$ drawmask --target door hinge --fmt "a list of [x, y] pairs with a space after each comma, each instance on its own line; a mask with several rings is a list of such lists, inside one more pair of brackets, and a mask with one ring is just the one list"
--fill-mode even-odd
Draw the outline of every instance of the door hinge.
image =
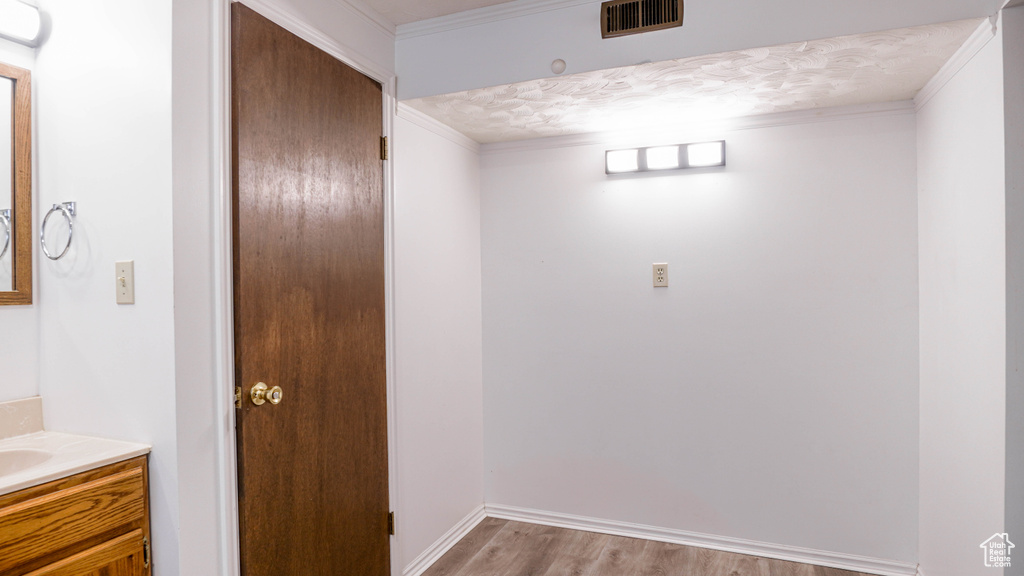
[[242, 407], [242, 391], [241, 387], [237, 386], [235, 388], [235, 396], [234, 400], [235, 406], [238, 410]]
[[388, 512], [388, 531], [389, 535], [395, 535], [395, 519], [394, 512]]
[[386, 136], [382, 136], [380, 142], [380, 146], [381, 160], [388, 160], [388, 139]]
[[149, 542], [148, 537], [143, 539], [143, 553], [144, 567], [148, 568], [150, 565], [150, 546]]

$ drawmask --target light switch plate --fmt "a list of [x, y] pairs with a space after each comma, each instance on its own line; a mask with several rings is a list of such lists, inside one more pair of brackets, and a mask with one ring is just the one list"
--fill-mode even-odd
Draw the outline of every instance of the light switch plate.
[[122, 261], [116, 263], [116, 300], [118, 304], [135, 304], [134, 287], [134, 261]]
[[653, 263], [653, 287], [668, 287], [668, 273], [667, 269], [668, 265], [667, 263]]

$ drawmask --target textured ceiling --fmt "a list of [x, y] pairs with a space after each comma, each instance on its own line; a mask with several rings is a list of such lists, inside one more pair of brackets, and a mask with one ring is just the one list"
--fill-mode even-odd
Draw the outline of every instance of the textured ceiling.
[[396, 25], [400, 25], [478, 8], [505, 3], [513, 0], [364, 0], [365, 3]]
[[955, 22], [833, 38], [589, 72], [411, 100], [405, 103], [482, 143], [666, 125], [691, 121], [846, 105], [911, 100], [981, 23], [981, 19]]

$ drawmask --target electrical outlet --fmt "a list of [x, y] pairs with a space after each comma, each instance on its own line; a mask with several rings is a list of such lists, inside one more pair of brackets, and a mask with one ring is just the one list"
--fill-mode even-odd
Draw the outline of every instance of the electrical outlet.
[[653, 263], [653, 287], [668, 287], [668, 263]]
[[134, 261], [123, 261], [121, 262], [116, 262], [116, 302], [119, 304], [135, 304], [134, 291]]

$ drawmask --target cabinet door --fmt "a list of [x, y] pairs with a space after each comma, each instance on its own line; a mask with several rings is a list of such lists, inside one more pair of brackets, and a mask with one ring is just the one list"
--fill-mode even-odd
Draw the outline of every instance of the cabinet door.
[[140, 529], [129, 533], [49, 565], [24, 576], [145, 576], [149, 574], [149, 567], [147, 566], [144, 536]]
[[23, 574], [18, 569], [27, 566], [36, 568], [56, 559], [67, 556], [67, 552], [80, 552], [103, 542], [104, 534], [126, 534], [137, 528], [144, 529], [146, 524], [146, 472], [142, 466], [133, 466], [60, 489], [52, 489], [60, 486], [60, 481], [39, 496], [34, 493], [35, 489], [29, 489], [29, 499], [6, 506], [0, 506], [0, 574]]

